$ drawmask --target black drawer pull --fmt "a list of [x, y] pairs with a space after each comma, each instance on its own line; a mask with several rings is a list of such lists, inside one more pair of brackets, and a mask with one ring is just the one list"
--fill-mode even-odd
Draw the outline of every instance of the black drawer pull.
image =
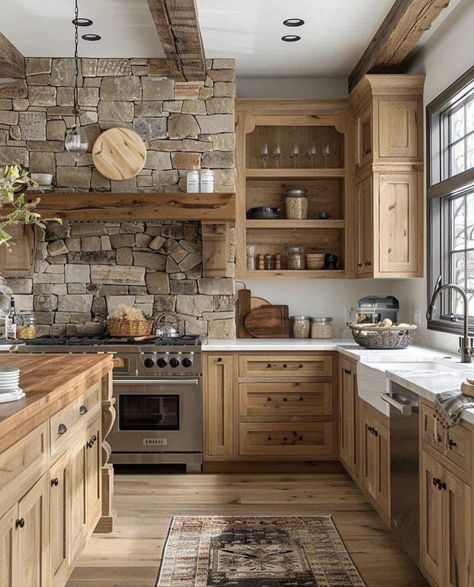
[[84, 415], [88, 412], [88, 408], [85, 405], [81, 405], [79, 409], [79, 413], [81, 417], [82, 416]]
[[344, 368], [344, 373], [348, 375], [352, 374], [351, 373], [351, 370], [346, 368]]
[[283, 402], [287, 402], [288, 400], [288, 398], [284, 397], [283, 400]]
[[271, 364], [267, 364], [266, 367], [266, 368], [270, 368], [273, 366]]
[[288, 441], [288, 438], [287, 437], [283, 437], [283, 441], [286, 442]]
[[304, 397], [300, 397], [299, 400], [301, 402], [305, 401], [304, 400]]
[[57, 487], [59, 484], [59, 478], [55, 477], [57, 478], [52, 479], [51, 482], [51, 486]]
[[356, 265], [360, 268], [364, 267], [363, 266], [363, 263], [361, 262], [360, 262]]
[[58, 435], [62, 435], [66, 433], [67, 431], [67, 426], [65, 424], [61, 423], [58, 427]]
[[368, 155], [372, 153], [372, 150], [370, 149], [366, 149], [364, 153], [366, 155]]
[[271, 397], [267, 397], [267, 400], [265, 401], [270, 402], [272, 401], [272, 398]]
[[222, 358], [220, 356], [218, 359], [217, 357], [217, 362], [222, 362]]
[[303, 364], [299, 364], [298, 368], [302, 369], [304, 366]]
[[441, 481], [439, 485], [439, 489], [442, 490], [446, 490], [447, 488], [447, 487], [446, 483]]
[[289, 366], [287, 364], [283, 364], [283, 368], [287, 368]]
[[17, 519], [15, 525], [16, 528], [23, 528], [25, 525], [25, 519], [23, 518], [19, 519]]
[[450, 439], [448, 441], [448, 449], [451, 450], [457, 447], [458, 446], [457, 444], [454, 440]]
[[380, 436], [379, 435], [379, 432], [375, 429], [374, 428], [373, 433], [375, 436], [376, 437]]

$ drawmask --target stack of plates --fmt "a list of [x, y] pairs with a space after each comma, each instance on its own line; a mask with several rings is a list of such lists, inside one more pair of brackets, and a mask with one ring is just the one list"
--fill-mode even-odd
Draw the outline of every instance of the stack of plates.
[[20, 372], [19, 368], [13, 367], [0, 367], [0, 403], [12, 401], [19, 399], [24, 396], [24, 394], [20, 387]]

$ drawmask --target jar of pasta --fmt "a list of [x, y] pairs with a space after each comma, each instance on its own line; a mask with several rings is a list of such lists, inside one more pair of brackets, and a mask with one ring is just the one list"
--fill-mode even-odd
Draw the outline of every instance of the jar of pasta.
[[299, 246], [292, 246], [287, 248], [287, 266], [288, 270], [305, 270], [305, 263], [304, 248]]
[[312, 320], [311, 334], [311, 338], [316, 339], [329, 339], [333, 338], [333, 329], [332, 325], [333, 317], [313, 317]]
[[16, 337], [23, 340], [32, 339], [36, 338], [37, 333], [36, 328], [36, 322], [34, 314], [31, 312], [24, 312], [16, 316]]
[[309, 316], [305, 316], [292, 316], [291, 318], [293, 321], [293, 337], [297, 339], [304, 339], [309, 338], [311, 326], [311, 319]]

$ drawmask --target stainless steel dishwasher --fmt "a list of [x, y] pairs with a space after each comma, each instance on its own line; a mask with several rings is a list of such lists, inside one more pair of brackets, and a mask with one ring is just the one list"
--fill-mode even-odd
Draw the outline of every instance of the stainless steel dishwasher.
[[419, 563], [419, 415], [419, 399], [416, 394], [394, 382], [390, 382], [390, 391], [381, 397], [390, 405], [390, 477], [391, 521], [392, 531], [401, 546], [415, 563]]

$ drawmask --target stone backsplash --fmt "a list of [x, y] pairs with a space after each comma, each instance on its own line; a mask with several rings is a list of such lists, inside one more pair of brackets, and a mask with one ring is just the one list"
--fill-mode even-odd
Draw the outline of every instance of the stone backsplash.
[[147, 314], [155, 316], [165, 311], [177, 312], [182, 333], [207, 335], [211, 338], [227, 338], [235, 336], [234, 309], [234, 279], [203, 277], [200, 224], [196, 222], [155, 222], [96, 222], [48, 223], [46, 231], [37, 230], [37, 239], [34, 272], [31, 278], [10, 278], [6, 280], [14, 292], [17, 311], [34, 311], [40, 335], [71, 335], [101, 332], [104, 318], [121, 304], [137, 307]]
[[185, 176], [189, 169], [214, 168], [216, 190], [233, 191], [235, 186], [234, 173], [234, 129], [235, 73], [233, 59], [207, 60], [208, 78], [202, 82], [177, 82], [163, 76], [161, 61], [152, 59], [82, 59], [80, 85], [78, 97], [82, 112], [81, 123], [89, 139], [89, 152], [97, 136], [104, 130], [113, 127], [125, 127], [134, 129], [146, 142], [148, 153], [145, 169], [135, 178], [123, 182], [110, 181], [94, 169], [90, 152], [83, 154], [77, 164], [64, 147], [65, 132], [75, 123], [72, 114], [74, 77], [74, 60], [67, 58], [26, 58], [26, 80], [18, 80], [12, 83], [0, 83], [0, 164], [17, 161], [35, 172], [52, 173], [58, 190], [68, 189], [122, 192], [151, 191], [157, 192], [185, 190]]

